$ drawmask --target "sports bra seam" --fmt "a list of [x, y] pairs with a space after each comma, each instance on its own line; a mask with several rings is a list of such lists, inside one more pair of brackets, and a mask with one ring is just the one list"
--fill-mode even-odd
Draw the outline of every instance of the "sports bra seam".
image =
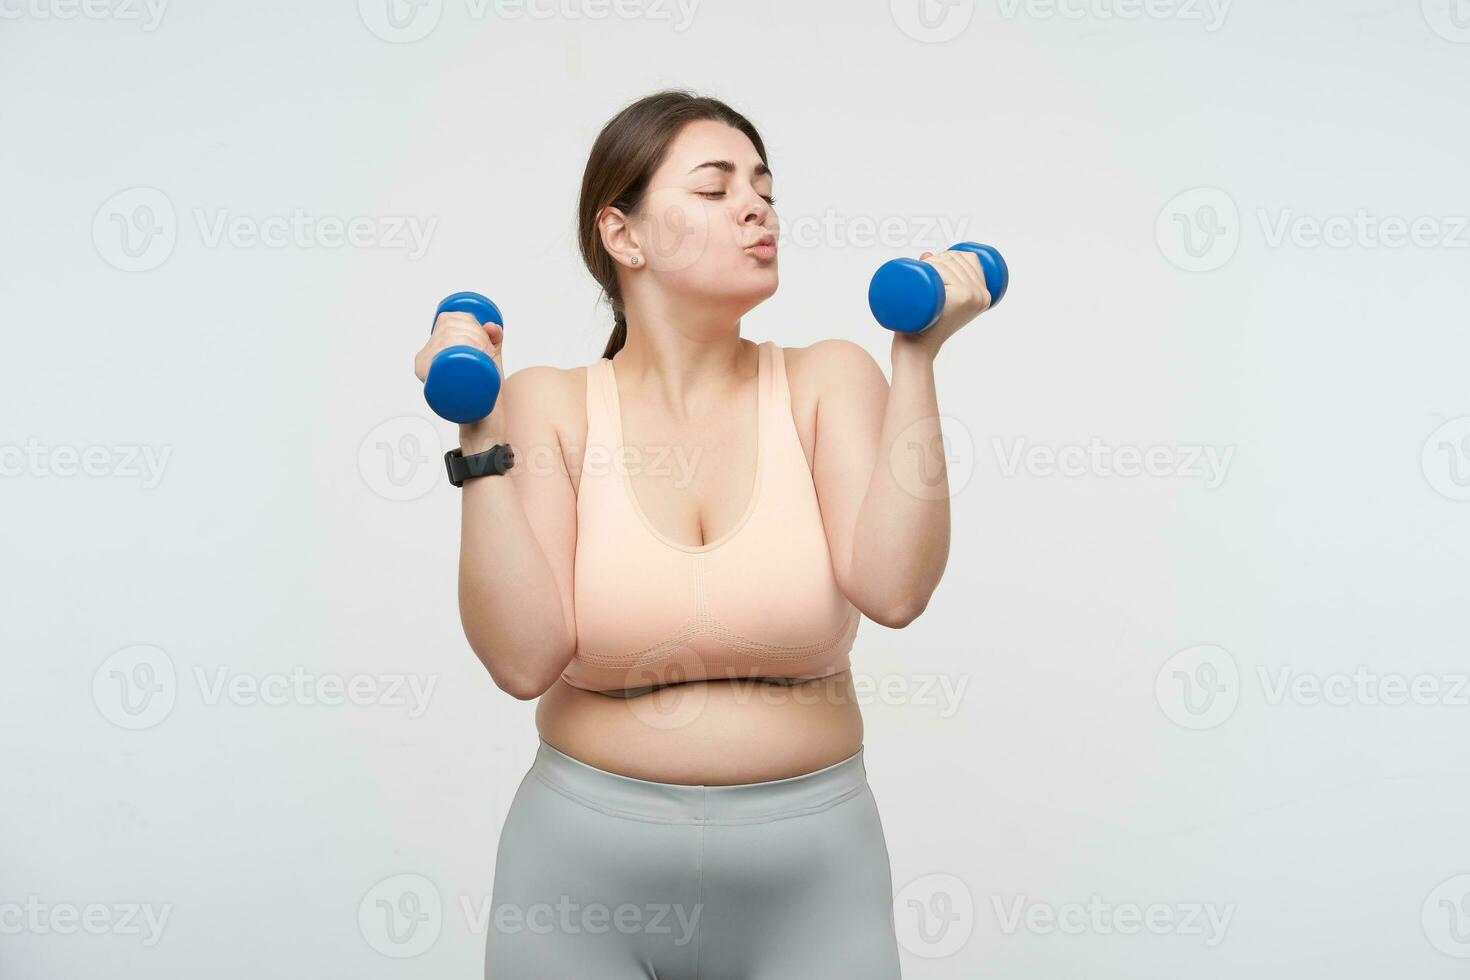
[[772, 683], [782, 687], [793, 687], [834, 676], [852, 668], [848, 663], [824, 674], [811, 676], [755, 675], [739, 677], [710, 677], [696, 678], [689, 681], [672, 681], [665, 683], [629, 688], [603, 690], [583, 688], [576, 689], [609, 697], [627, 700], [683, 683], [696, 682], [721, 682], [726, 681], [744, 683], [753, 682]]
[[[742, 636], [712, 617], [708, 617], [711, 622], [700, 622], [699, 616], [687, 621], [670, 637], [642, 650], [627, 654], [611, 655], [577, 653], [579, 658], [595, 666], [602, 660], [602, 665], [621, 667], [643, 666], [665, 659], [680, 647], [687, 645], [677, 638], [689, 636], [707, 636], [731, 650], [770, 661], [797, 660], [829, 654], [841, 642], [852, 628], [857, 607], [850, 607], [851, 611], [844, 616], [842, 623], [833, 633], [810, 644], [800, 645], [765, 644]], [[646, 657], [653, 651], [671, 644], [674, 649], [668, 653], [643, 662], [635, 659]], [[698, 623], [706, 628], [690, 633], [691, 623]], [[727, 641], [726, 636], [732, 638], [739, 643]]]

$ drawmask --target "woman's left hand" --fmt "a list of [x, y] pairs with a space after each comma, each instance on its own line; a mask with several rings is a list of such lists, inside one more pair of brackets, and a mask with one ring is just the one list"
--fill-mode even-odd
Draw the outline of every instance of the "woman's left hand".
[[894, 346], [903, 345], [922, 350], [931, 357], [937, 355], [940, 346], [957, 331], [991, 306], [992, 301], [978, 257], [970, 251], [948, 250], [937, 254], [925, 251], [919, 260], [929, 262], [938, 271], [945, 288], [945, 302], [939, 319], [926, 330], [916, 333], [894, 333]]

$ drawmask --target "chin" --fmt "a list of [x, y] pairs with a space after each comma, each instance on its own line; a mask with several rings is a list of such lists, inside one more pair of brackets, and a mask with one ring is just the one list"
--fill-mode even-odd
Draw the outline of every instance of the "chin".
[[763, 263], [753, 268], [747, 267], [732, 274], [729, 281], [748, 284], [748, 292], [763, 292], [763, 297], [768, 296], [775, 291], [779, 282], [779, 273], [777, 261], [773, 259], [767, 263]]
[[706, 288], [691, 290], [693, 295], [703, 296], [705, 302], [737, 310], [749, 310], [775, 293], [779, 283], [779, 275], [774, 262], [763, 268], [735, 268], [700, 284]]
[[777, 291], [779, 279], [776, 269], [772, 268], [750, 278], [749, 287], [740, 291], [739, 296], [747, 309], [752, 308], [770, 297]]

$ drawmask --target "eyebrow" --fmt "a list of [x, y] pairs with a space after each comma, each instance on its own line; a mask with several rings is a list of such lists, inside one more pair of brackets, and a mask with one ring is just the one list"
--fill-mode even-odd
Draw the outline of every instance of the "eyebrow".
[[[713, 167], [725, 173], [733, 173], [737, 169], [735, 164], [728, 160], [712, 160], [701, 164], [691, 169], [691, 174], [698, 170], [708, 167]], [[759, 177], [765, 175], [773, 176], [771, 169], [762, 161], [754, 168], [754, 176]]]

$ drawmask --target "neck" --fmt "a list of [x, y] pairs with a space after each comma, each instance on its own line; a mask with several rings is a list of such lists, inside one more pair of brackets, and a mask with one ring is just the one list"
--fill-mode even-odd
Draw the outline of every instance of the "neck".
[[637, 393], [659, 405], [677, 422], [707, 414], [708, 407], [733, 396], [745, 381], [756, 374], [756, 345], [740, 336], [741, 317], [722, 309], [661, 308], [656, 304], [630, 302], [626, 307], [627, 337], [623, 348], [615, 355], [620, 391]]

